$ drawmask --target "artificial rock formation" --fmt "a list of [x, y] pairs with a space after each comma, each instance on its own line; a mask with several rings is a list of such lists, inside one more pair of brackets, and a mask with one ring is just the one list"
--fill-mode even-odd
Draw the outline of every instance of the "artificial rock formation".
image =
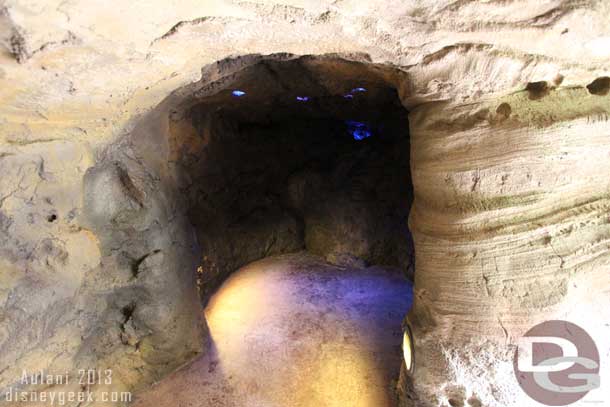
[[[179, 193], [183, 172], [177, 170], [175, 152], [198, 147], [197, 134], [182, 119], [198, 100], [228, 89], [243, 71], [274, 53], [273, 60], [292, 60], [297, 55], [335, 54], [332, 58], [362, 67], [359, 72], [330, 65], [332, 73], [370, 78], [394, 88], [409, 113], [414, 200], [409, 222], [415, 245], [415, 304], [409, 316], [415, 336], [416, 368], [412, 375], [403, 374], [399, 388], [404, 406], [532, 406], [513, 378], [512, 357], [517, 338], [535, 323], [554, 318], [572, 320], [590, 332], [604, 357], [608, 356], [610, 285], [608, 278], [608, 169], [610, 94], [610, 5], [601, 1], [407, 1], [397, 5], [386, 1], [236, 2], [224, 0], [161, 5], [151, 2], [124, 2], [111, 7], [84, 2], [4, 0], [0, 5], [0, 312], [0, 391], [17, 385], [22, 369], [62, 372], [91, 367], [116, 369], [114, 389], [137, 389], [163, 376], [198, 352], [205, 352], [207, 335], [196, 290], [202, 238], [194, 231], [189, 196]], [[291, 217], [278, 218], [291, 231]], [[609, 390], [603, 380], [598, 395]]]

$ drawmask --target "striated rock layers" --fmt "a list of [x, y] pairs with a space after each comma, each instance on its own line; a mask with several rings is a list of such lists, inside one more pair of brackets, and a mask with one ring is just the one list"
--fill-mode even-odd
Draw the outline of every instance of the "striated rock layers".
[[[518, 387], [511, 367], [516, 340], [535, 323], [550, 319], [567, 319], [585, 328], [597, 343], [602, 358], [610, 357], [609, 201], [610, 109], [610, 6], [604, 1], [409, 1], [396, 4], [380, 0], [365, 2], [344, 1], [276, 2], [188, 1], [170, 6], [149, 2], [118, 2], [112, 7], [87, 1], [51, 2], [4, 0], [0, 8], [0, 391], [29, 388], [19, 383], [23, 370], [62, 374], [84, 368], [114, 369], [112, 389], [131, 390], [144, 387], [208, 348], [197, 287], [201, 235], [197, 235], [176, 161], [203, 142], [181, 119], [200, 100], [228, 90], [246, 69], [266, 59], [288, 61], [299, 55], [335, 54], [325, 58], [310, 58], [310, 72], [317, 72], [321, 91], [340, 95], [324, 75], [366, 81], [395, 90], [409, 113], [414, 199], [409, 222], [415, 245], [415, 303], [409, 317], [415, 335], [415, 373], [402, 375], [399, 388], [404, 406], [535, 406]], [[608, 364], [602, 364], [602, 388], [589, 394], [592, 401], [608, 393]], [[293, 231], [289, 217], [277, 217], [285, 231]], [[279, 251], [302, 247], [299, 239]]]
[[607, 213], [609, 184], [605, 176], [609, 146], [608, 99], [589, 93], [586, 88], [552, 89], [543, 98], [533, 100], [527, 91], [502, 96], [472, 105], [449, 107], [431, 104], [412, 110], [412, 162], [415, 199], [410, 216], [410, 225], [415, 241], [417, 268], [415, 276], [416, 304], [409, 317], [413, 323], [416, 341], [416, 372], [412, 382], [423, 406], [452, 401], [456, 405], [535, 405], [516, 385], [512, 362], [517, 339], [533, 325], [551, 319], [574, 321], [593, 335], [601, 353], [608, 350], [608, 273], [607, 256], [610, 225]]

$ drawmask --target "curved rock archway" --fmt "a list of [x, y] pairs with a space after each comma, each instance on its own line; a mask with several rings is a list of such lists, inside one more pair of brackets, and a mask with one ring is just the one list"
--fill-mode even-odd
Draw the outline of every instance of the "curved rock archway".
[[190, 359], [194, 352], [206, 351], [207, 334], [198, 297], [203, 304], [229, 274], [245, 264], [272, 255], [306, 250], [338, 265], [379, 264], [397, 267], [412, 276], [413, 251], [407, 220], [412, 198], [409, 163], [409, 134], [407, 112], [402, 106], [397, 91], [404, 80], [404, 73], [395, 68], [336, 56], [296, 56], [283, 54], [267, 56], [246, 56], [223, 60], [204, 69], [203, 80], [179, 90], [138, 122], [128, 136], [107, 147], [104, 154], [85, 176], [85, 200], [83, 221], [99, 237], [103, 266], [98, 271], [114, 284], [106, 313], [125, 316], [117, 321], [103, 316], [104, 332], [78, 351], [85, 355], [103, 344], [115, 344], [95, 364], [106, 363], [129, 379], [135, 362], [140, 375], [128, 385], [142, 387]]

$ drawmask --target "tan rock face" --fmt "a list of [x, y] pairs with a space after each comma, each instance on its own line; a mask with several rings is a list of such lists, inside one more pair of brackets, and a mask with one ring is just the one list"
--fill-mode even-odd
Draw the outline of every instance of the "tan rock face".
[[[534, 1], [472, 2], [301, 1], [273, 2], [187, 1], [169, 5], [150, 2], [27, 2], [8, 0], [0, 3], [0, 350], [0, 390], [16, 385], [23, 369], [63, 372], [85, 367], [113, 367], [117, 373], [116, 388], [131, 389], [146, 385], [204, 349], [206, 333], [196, 292], [197, 258], [189, 254], [196, 243], [169, 164], [179, 145], [195, 149], [186, 130], [172, 131], [171, 115], [204, 95], [212, 95], [258, 57], [224, 60], [231, 55], [290, 53], [297, 55], [339, 53], [346, 59], [394, 66], [370, 69], [398, 90], [404, 106], [410, 110], [411, 166], [415, 198], [409, 221], [416, 247], [416, 302], [411, 314], [416, 346], [416, 370], [411, 380], [415, 398], [421, 406], [472, 405], [496, 406], [531, 405], [513, 378], [512, 357], [517, 339], [535, 323], [553, 318], [572, 320], [590, 332], [604, 357], [608, 357], [610, 286], [608, 278], [608, 177], [610, 90], [610, 6], [605, 2]], [[602, 395], [609, 372], [602, 366]]]
[[[445, 371], [454, 377], [448, 383], [464, 386], [464, 400], [474, 395], [486, 405], [494, 401], [500, 406], [531, 402], [518, 388], [513, 389], [512, 361], [515, 341], [534, 325], [548, 319], [575, 320], [594, 335], [601, 350], [605, 347], [608, 326], [604, 323], [608, 298], [604, 240], [608, 232], [604, 172], [608, 126], [605, 118], [595, 118], [605, 100], [581, 90], [552, 90], [543, 98], [532, 101], [526, 92], [483, 102], [468, 117], [458, 108], [434, 112], [425, 108], [411, 113], [420, 128], [413, 129], [412, 144], [413, 175], [416, 197], [410, 220], [417, 254], [416, 305], [411, 315], [415, 328], [417, 355], [425, 355], [418, 367], [425, 377], [442, 378]], [[438, 381], [419, 391], [443, 399], [456, 399], [454, 388]], [[467, 122], [460, 130], [448, 135], [444, 121]], [[590, 110], [581, 118], [570, 105], [574, 101]], [[418, 387], [417, 374], [413, 382]]]

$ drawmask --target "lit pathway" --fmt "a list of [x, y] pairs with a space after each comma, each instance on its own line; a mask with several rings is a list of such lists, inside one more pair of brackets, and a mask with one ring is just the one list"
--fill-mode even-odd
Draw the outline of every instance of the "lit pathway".
[[360, 270], [336, 268], [304, 253], [264, 259], [246, 266], [232, 275], [212, 299], [205, 312], [213, 342], [210, 354], [197, 360], [139, 396], [136, 406], [175, 407], [377, 407], [393, 406], [393, 389], [401, 361], [401, 321], [411, 302], [410, 286], [400, 274], [375, 267]]

